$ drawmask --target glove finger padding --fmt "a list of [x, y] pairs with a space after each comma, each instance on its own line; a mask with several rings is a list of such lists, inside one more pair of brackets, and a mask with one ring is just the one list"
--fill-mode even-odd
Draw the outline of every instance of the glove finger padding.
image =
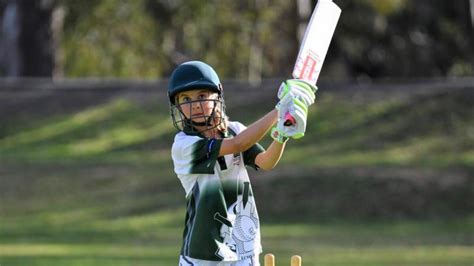
[[[299, 100], [295, 98], [291, 102], [291, 104], [285, 104], [279, 111], [279, 119], [277, 124], [277, 128], [279, 128], [283, 134], [294, 139], [298, 139], [304, 136], [306, 128], [307, 120], [307, 116], [308, 110], [304, 103]], [[295, 119], [295, 123], [289, 126], [284, 126], [287, 112]]]
[[[290, 93], [288, 93], [277, 103], [276, 108], [279, 112], [280, 113], [280, 110], [288, 110], [288, 108], [293, 104], [293, 100], [295, 97]], [[286, 113], [285, 111], [284, 113]]]
[[[285, 116], [285, 114], [290, 113], [290, 109], [294, 103], [293, 102], [294, 97], [290, 94], [287, 95], [280, 100], [276, 106], [276, 108], [278, 111], [278, 121], [283, 121]], [[284, 133], [285, 127], [283, 124], [278, 122], [276, 126], [273, 127], [270, 134], [274, 141], [278, 142], [279, 143], [284, 143], [288, 140], [288, 136]]]
[[295, 79], [291, 79], [281, 83], [278, 93], [278, 98], [281, 100], [287, 97], [295, 97], [299, 99], [307, 106], [313, 105], [315, 98], [315, 94], [314, 94], [317, 89], [317, 87], [309, 83], [302, 80]]
[[309, 94], [314, 96], [314, 95], [318, 89], [317, 86], [304, 80], [300, 79], [288, 79], [286, 82], [293, 86], [298, 86], [296, 87], [304, 88]]

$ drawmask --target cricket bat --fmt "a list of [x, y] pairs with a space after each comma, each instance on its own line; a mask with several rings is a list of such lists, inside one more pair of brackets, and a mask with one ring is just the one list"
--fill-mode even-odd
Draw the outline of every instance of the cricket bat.
[[[319, 0], [312, 14], [303, 38], [292, 74], [293, 78], [302, 79], [314, 85], [316, 85], [320, 72], [336, 27], [342, 10], [331, 0]], [[285, 125], [288, 126], [294, 124], [295, 122], [294, 118], [288, 113], [285, 117]]]

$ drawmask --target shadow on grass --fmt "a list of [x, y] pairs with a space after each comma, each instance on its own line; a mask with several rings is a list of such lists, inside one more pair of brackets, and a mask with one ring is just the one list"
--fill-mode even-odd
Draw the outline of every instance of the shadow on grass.
[[277, 176], [269, 172], [257, 174], [253, 186], [259, 207], [260, 216], [270, 217], [270, 221], [289, 222], [305, 222], [350, 221], [354, 222], [406, 220], [438, 220], [462, 218], [474, 214], [474, 177], [469, 173], [469, 169], [461, 169], [437, 170], [410, 168], [358, 168], [337, 169], [333, 168], [323, 169], [282, 169]]

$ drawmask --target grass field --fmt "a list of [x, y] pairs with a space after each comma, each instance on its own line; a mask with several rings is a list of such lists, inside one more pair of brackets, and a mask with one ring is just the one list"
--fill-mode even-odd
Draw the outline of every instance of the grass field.
[[[303, 255], [304, 265], [472, 265], [474, 259], [472, 243], [473, 218], [459, 221], [415, 222], [400, 222], [349, 224], [342, 223], [330, 224], [264, 224], [262, 233], [265, 251], [276, 254], [278, 265], [288, 265], [289, 257], [293, 254]], [[2, 239], [0, 255], [2, 265], [176, 265], [176, 254], [178, 253], [179, 241], [181, 215], [181, 211], [163, 211], [159, 213], [110, 221], [99, 221], [86, 225], [57, 227], [53, 230], [44, 230], [40, 233], [23, 229]]]
[[[291, 141], [279, 167], [273, 172], [251, 172], [261, 218], [264, 251], [276, 254], [278, 265], [289, 265], [289, 257], [294, 254], [303, 255], [303, 265], [474, 265], [474, 127], [474, 118], [472, 89], [365, 100], [364, 94], [354, 97], [343, 94], [321, 93], [317, 106], [311, 111], [307, 135], [301, 141]], [[172, 171], [169, 150], [174, 132], [169, 120], [166, 103], [160, 95], [159, 101], [144, 104], [124, 98], [115, 99], [79, 110], [49, 113], [32, 107], [31, 115], [5, 120], [0, 129], [0, 265], [177, 265], [185, 204], [182, 190]], [[256, 94], [249, 102], [227, 100], [230, 117], [248, 123], [273, 106], [272, 100]], [[36, 111], [46, 113], [35, 116]]]

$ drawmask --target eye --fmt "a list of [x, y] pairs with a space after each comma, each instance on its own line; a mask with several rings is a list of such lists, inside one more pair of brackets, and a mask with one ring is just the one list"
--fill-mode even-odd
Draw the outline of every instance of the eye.
[[208, 98], [208, 95], [203, 93], [204, 94], [199, 94], [198, 97], [199, 100], [203, 100]]
[[188, 96], [184, 96], [182, 97], [180, 102], [183, 103], [190, 102], [191, 100], [192, 99]]

